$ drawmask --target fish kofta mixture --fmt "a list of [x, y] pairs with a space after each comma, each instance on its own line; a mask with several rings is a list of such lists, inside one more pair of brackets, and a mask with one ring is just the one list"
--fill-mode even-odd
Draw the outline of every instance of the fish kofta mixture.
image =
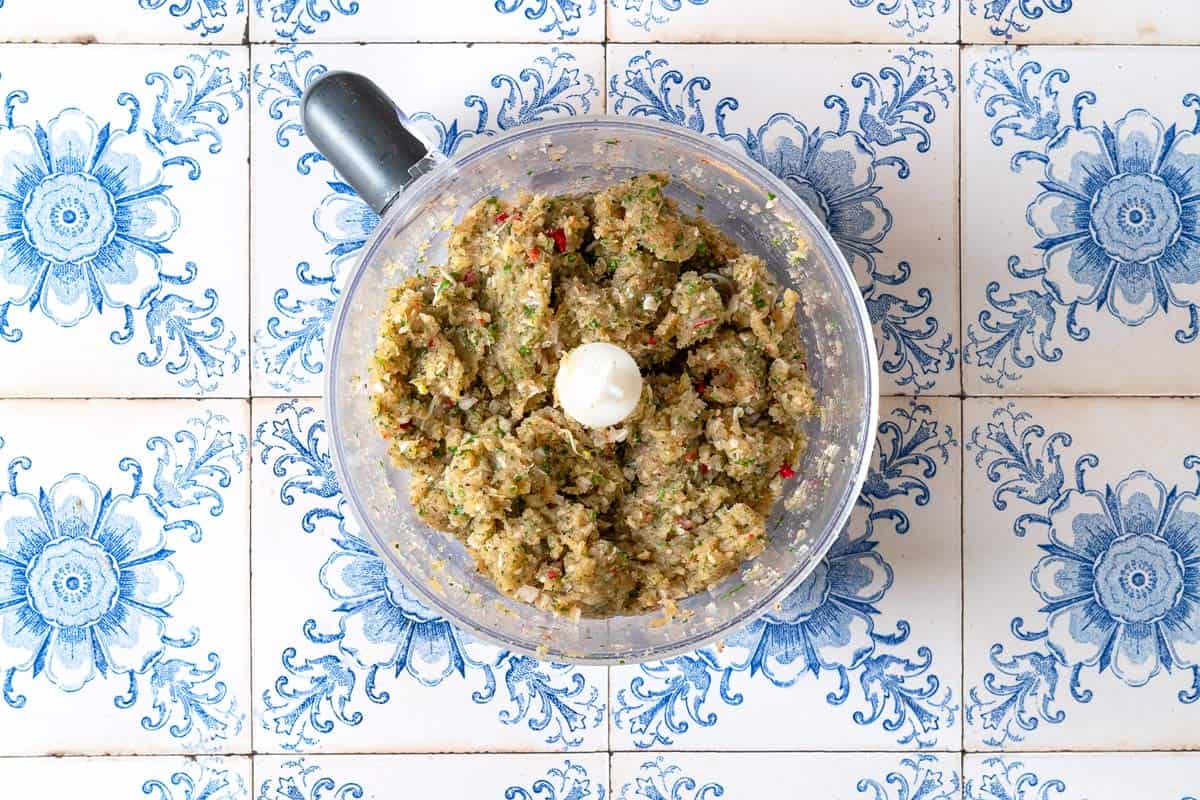
[[[461, 540], [481, 570], [507, 595], [571, 617], [635, 614], [674, 607], [677, 600], [715, 585], [765, 549], [765, 517], [803, 451], [805, 422], [818, 411], [794, 317], [798, 296], [775, 285], [762, 259], [746, 252], [701, 219], [683, 214], [664, 194], [666, 178], [648, 173], [590, 194], [522, 197], [513, 205], [492, 196], [476, 204], [452, 231], [445, 265], [429, 267], [390, 292], [373, 367], [373, 405], [378, 425], [398, 465], [412, 472], [411, 498], [422, 521]], [[596, 431], [578, 424], [557, 407], [552, 387], [561, 357], [577, 346], [594, 340], [618, 344], [635, 358], [645, 379], [638, 407], [622, 424]]]

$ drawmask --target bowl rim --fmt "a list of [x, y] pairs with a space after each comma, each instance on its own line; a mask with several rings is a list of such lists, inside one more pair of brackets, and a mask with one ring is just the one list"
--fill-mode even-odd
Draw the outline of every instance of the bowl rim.
[[[454, 626], [503, 649], [539, 660], [582, 665], [610, 666], [660, 660], [702, 648], [755, 621], [799, 586], [817, 567], [847, 525], [868, 472], [875, 441], [880, 399], [878, 358], [870, 318], [855, 276], [828, 229], [788, 184], [759, 163], [731, 147], [679, 125], [610, 114], [599, 114], [524, 124], [461, 156], [436, 158], [436, 166], [407, 186], [381, 217], [381, 221], [343, 285], [330, 322], [322, 390], [334, 472], [349, 512], [361, 530], [368, 532], [376, 548], [413, 596]], [[857, 462], [853, 479], [845, 486], [829, 525], [811, 545], [807, 562], [776, 584], [761, 600], [726, 622], [663, 646], [619, 655], [594, 654], [578, 655], [556, 648], [553, 641], [533, 646], [515, 640], [467, 616], [457, 606], [427, 590], [420, 576], [413, 575], [394, 559], [386, 542], [370, 523], [349, 472], [344, 469], [343, 440], [337, 435], [339, 410], [333, 378], [350, 306], [348, 302], [391, 228], [386, 222], [407, 212], [421, 214], [407, 199], [415, 196], [420, 185], [435, 180], [446, 171], [465, 166], [513, 142], [579, 127], [625, 128], [685, 139], [720, 161], [726, 161], [774, 186], [778, 195], [790, 202], [818, 235], [817, 244], [850, 288], [854, 330], [864, 346], [867, 413], [855, 455]]]

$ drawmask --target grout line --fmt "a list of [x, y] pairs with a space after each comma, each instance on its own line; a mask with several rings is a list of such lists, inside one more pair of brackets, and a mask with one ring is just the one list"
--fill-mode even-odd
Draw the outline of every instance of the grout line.
[[1099, 42], [1059, 41], [1005, 41], [998, 38], [965, 40], [961, 39], [917, 40], [901, 39], [886, 41], [875, 39], [847, 39], [781, 40], [749, 39], [715, 42], [696, 40], [610, 40], [606, 39], [470, 40], [447, 39], [425, 40], [393, 39], [354, 40], [346, 39], [305, 39], [301, 40], [253, 39], [244, 36], [234, 41], [118, 41], [114, 40], [81, 42], [72, 40], [0, 39], [0, 48], [25, 46], [44, 47], [181, 47], [214, 49], [260, 45], [275, 47], [290, 45], [317, 47], [332, 45], [368, 46], [374, 45], [471, 45], [574, 46], [578, 45], [615, 44], [647, 47], [688, 45], [706, 47], [743, 46], [871, 46], [893, 48], [909, 46], [920, 47], [955, 45], [974, 47], [1052, 48], [1073, 49], [1098, 48], [1126, 48], [1130, 49], [1159, 48], [1194, 49], [1200, 45], [1200, 41], [1166, 42], [1105, 41]]
[[[965, 718], [966, 700], [966, 671], [965, 536], [965, 446], [967, 434], [965, 427], [965, 399], [960, 399], [958, 403], [959, 419], [959, 487], [960, 491], [959, 526], [959, 546], [960, 566], [959, 579], [960, 609], [960, 674], [959, 749], [965, 753], [967, 722]], [[966, 328], [963, 258], [963, 172], [962, 165], [963, 141], [963, 116], [965, 104], [963, 93], [964, 49], [960, 44], [958, 51], [958, 127], [955, 189], [957, 197], [957, 221], [958, 267], [957, 272], [959, 296], [960, 346], [959, 368], [960, 391], [965, 397], [966, 381], [966, 365], [961, 355]], [[962, 22], [960, 13], [960, 40]]]
[[[247, 125], [248, 147], [247, 198], [246, 202], [247, 218], [247, 345], [248, 411], [249, 419], [247, 449], [248, 462], [247, 471], [248, 510], [247, 521], [248, 592], [249, 680], [250, 695], [246, 721], [249, 726], [250, 751], [254, 752], [257, 727], [254, 723], [255, 699], [257, 695], [255, 684], [254, 605], [253, 555], [254, 551], [254, 505], [253, 500], [255, 461], [253, 450], [255, 422], [253, 396], [255, 342], [253, 329], [254, 323], [254, 295], [253, 291], [254, 261], [253, 245], [254, 241], [255, 215], [253, 209], [253, 197], [254, 160], [252, 156], [254, 137], [253, 91], [250, 83], [253, 73], [253, 48], [246, 44], [247, 92]], [[253, 766], [252, 762], [250, 792], [253, 797]], [[249, 29], [249, 16], [247, 22], [247, 40]]]
[[235, 752], [201, 752], [181, 751], [146, 753], [72, 753], [0, 754], [0, 762], [24, 760], [147, 759], [197, 759], [212, 758], [245, 759], [251, 764], [251, 776], [257, 758], [311, 758], [330, 759], [372, 757], [378, 758], [405, 757], [439, 757], [444, 756], [497, 758], [506, 757], [536, 757], [569, 759], [574, 756], [605, 756], [608, 760], [610, 781], [613, 756], [630, 755], [647, 757], [680, 755], [757, 756], [829, 755], [834, 756], [881, 755], [910, 756], [926, 754], [945, 758], [975, 756], [1012, 756], [1019, 757], [1113, 755], [1174, 755], [1192, 760], [1200, 758], [1200, 746], [1187, 749], [1035, 749], [1021, 750], [1000, 748], [968, 751], [937, 749], [871, 749], [815, 750], [807, 749], [749, 750], [683, 749], [679, 748], [618, 750], [520, 751], [487, 750], [477, 751], [368, 751], [364, 750], [295, 752], [291, 751]]

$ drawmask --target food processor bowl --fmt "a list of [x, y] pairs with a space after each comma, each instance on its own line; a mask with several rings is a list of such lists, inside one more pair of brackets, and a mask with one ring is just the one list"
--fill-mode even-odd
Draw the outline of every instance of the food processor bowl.
[[[659, 659], [703, 646], [773, 610], [814, 571], [847, 522], [866, 474], [874, 437], [878, 400], [876, 357], [868, 316], [853, 274], [827, 230], [787, 183], [724, 142], [674, 126], [622, 117], [575, 117], [523, 126], [452, 159], [430, 159], [395, 182], [407, 187], [373, 187], [358, 173], [378, 168], [381, 131], [368, 129], [370, 152], [355, 161], [340, 150], [362, 140], [363, 127], [333, 135], [333, 117], [305, 113], [315, 143], [383, 216], [363, 257], [344, 281], [328, 337], [325, 396], [334, 463], [349, 514], [379, 549], [401, 583], [428, 608], [467, 633], [513, 651], [559, 662], [614, 664]], [[476, 201], [494, 195], [512, 201], [522, 192], [556, 194], [590, 192], [646, 171], [669, 175], [667, 192], [685, 213], [701, 215], [747, 251], [763, 257], [780, 286], [793, 288], [802, 298], [797, 320], [821, 410], [809, 425], [807, 450], [768, 518], [769, 546], [716, 587], [679, 601], [677, 614], [568, 619], [500, 594], [454, 537], [424, 525], [409, 502], [409, 474], [393, 465], [372, 417], [370, 367], [389, 290], [406, 277], [444, 261], [451, 228]], [[399, 128], [406, 120], [393, 106], [384, 127]], [[414, 160], [412, 136], [403, 146], [405, 164]]]

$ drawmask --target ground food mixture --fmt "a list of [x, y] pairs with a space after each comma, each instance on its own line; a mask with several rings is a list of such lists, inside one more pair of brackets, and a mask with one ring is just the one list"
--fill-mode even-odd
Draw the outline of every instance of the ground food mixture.
[[[710, 587], [762, 552], [766, 543], [765, 517], [805, 447], [802, 425], [817, 409], [794, 319], [798, 296], [775, 285], [761, 259], [745, 253], [701, 219], [683, 215], [663, 193], [666, 178], [646, 174], [589, 195], [522, 197], [514, 206], [493, 197], [476, 204], [451, 234], [447, 263], [410, 278], [391, 292], [374, 365], [376, 419], [398, 465], [412, 472], [412, 500], [425, 523], [461, 539], [483, 572], [507, 595], [570, 616], [606, 616], [672, 609], [676, 600]], [[559, 360], [578, 344], [605, 340], [623, 347], [636, 359], [644, 377], [642, 396], [633, 414], [618, 426], [593, 431], [564, 416], [552, 393]]]

